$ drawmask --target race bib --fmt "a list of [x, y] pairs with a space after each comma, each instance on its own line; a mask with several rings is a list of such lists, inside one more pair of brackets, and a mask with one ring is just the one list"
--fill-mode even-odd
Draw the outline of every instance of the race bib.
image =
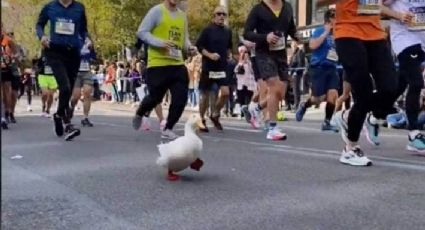
[[424, 31], [425, 29], [425, 6], [423, 7], [413, 7], [408, 10], [414, 15], [412, 22], [408, 27], [409, 30], [414, 31]]
[[44, 74], [47, 75], [52, 75], [53, 73], [53, 72], [50, 66], [46, 65], [44, 67]]
[[55, 23], [55, 32], [56, 34], [67, 35], [73, 35], [75, 32], [75, 24], [71, 21], [73, 20], [62, 19], [58, 19]]
[[90, 66], [89, 62], [85, 61], [81, 61], [79, 71], [81, 71], [85, 72], [90, 71]]
[[226, 74], [223, 70], [223, 72], [216, 72], [210, 71], [209, 74], [209, 78], [212, 79], [221, 79], [226, 78]]
[[275, 44], [270, 44], [269, 46], [269, 50], [273, 51], [277, 51], [282, 50], [286, 48], [286, 44], [285, 39], [284, 37], [280, 37], [277, 43]]
[[174, 48], [169, 49], [169, 53], [168, 54], [171, 58], [181, 60], [183, 58], [182, 51], [182, 50], [172, 47]]
[[328, 60], [336, 62], [338, 61], [338, 55], [335, 49], [334, 50], [333, 48], [329, 50], [327, 54], [327, 58], [326, 56], [327, 60]]
[[357, 13], [361, 15], [380, 15], [381, 13], [382, 0], [358, 0], [358, 6]]

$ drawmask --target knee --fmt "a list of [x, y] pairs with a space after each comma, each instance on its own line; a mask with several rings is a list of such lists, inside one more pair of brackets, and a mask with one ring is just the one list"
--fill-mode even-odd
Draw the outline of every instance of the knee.
[[228, 98], [230, 95], [230, 91], [228, 87], [223, 87], [220, 92], [221, 97], [226, 98]]

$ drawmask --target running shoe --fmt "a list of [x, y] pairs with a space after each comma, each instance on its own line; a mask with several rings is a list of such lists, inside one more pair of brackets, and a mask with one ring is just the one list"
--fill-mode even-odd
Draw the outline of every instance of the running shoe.
[[249, 110], [251, 117], [250, 122], [251, 126], [255, 129], [259, 129], [261, 126], [260, 119], [261, 121], [261, 116], [260, 112], [262, 112], [256, 108], [254, 104], [249, 106]]
[[90, 121], [88, 118], [84, 118], [86, 119], [81, 120], [81, 125], [84, 127], [93, 127], [94, 126]]
[[32, 108], [29, 104], [27, 107], [27, 111], [30, 112], [32, 112]]
[[349, 150], [348, 151], [345, 147], [344, 149], [339, 160], [341, 163], [346, 164], [353, 166], [370, 166], [372, 165], [372, 161], [366, 157], [364, 153], [359, 146], [355, 146], [355, 147]]
[[344, 113], [348, 112], [350, 111], [338, 111], [338, 112], [334, 114], [334, 118], [333, 119], [334, 123], [338, 126], [340, 131], [341, 131], [341, 136], [346, 145], [347, 144], [349, 143], [348, 136], [348, 126], [347, 122], [344, 118]]
[[148, 117], [145, 118], [147, 119], [143, 119], [141, 127], [141, 129], [147, 131], [151, 130], [151, 126], [150, 121]]
[[59, 137], [63, 136], [64, 132], [64, 128], [63, 126], [62, 119], [56, 112], [53, 116], [54, 126], [54, 130], [56, 135]]
[[219, 116], [210, 116], [210, 120], [214, 123], [213, 124], [217, 130], [222, 131], [223, 129], [223, 128], [219, 120]]
[[245, 105], [241, 107], [241, 113], [245, 119], [247, 123], [250, 123], [251, 119], [251, 114], [247, 105]]
[[164, 130], [161, 133], [161, 138], [163, 139], [174, 140], [178, 138], [179, 136], [172, 131], [168, 129]]
[[81, 133], [80, 129], [75, 128], [72, 124], [68, 124], [65, 128], [65, 133], [66, 133], [65, 137], [65, 141], [71, 141], [76, 137], [80, 135]]
[[330, 121], [329, 120], [325, 120], [322, 124], [321, 130], [324, 131], [329, 131], [338, 132], [339, 130], [337, 126], [331, 125]]
[[267, 138], [269, 140], [278, 141], [282, 140], [286, 140], [287, 139], [287, 135], [280, 130], [281, 129], [276, 126], [275, 127], [271, 127], [267, 133], [266, 139]]
[[296, 112], [295, 116], [297, 121], [300, 122], [302, 121], [307, 109], [306, 110], [305, 103], [301, 103], [299, 107]]
[[364, 132], [369, 143], [370, 143], [373, 145], [378, 146], [380, 143], [378, 138], [379, 130], [379, 125], [371, 122], [372, 114], [369, 114], [366, 119], [363, 128]]
[[409, 151], [421, 153], [425, 153], [425, 136], [421, 133], [418, 131], [413, 131], [415, 132], [411, 132], [408, 136], [408, 139], [409, 141], [406, 147]]
[[141, 127], [143, 119], [143, 117], [136, 114], [133, 118], [132, 121], [132, 126], [135, 130], [139, 130]]
[[1, 121], [1, 126], [3, 130], [8, 130], [9, 128], [8, 129], [8, 125], [6, 121], [6, 119], [5, 121], [3, 117]]
[[205, 128], [200, 128], [200, 132], [208, 133], [209, 131], [209, 130], [206, 124], [206, 120], [204, 119], [203, 118], [202, 122]]
[[10, 118], [10, 122], [14, 124], [18, 123], [17, 122], [15, 118], [13, 113], [11, 113], [9, 114]]

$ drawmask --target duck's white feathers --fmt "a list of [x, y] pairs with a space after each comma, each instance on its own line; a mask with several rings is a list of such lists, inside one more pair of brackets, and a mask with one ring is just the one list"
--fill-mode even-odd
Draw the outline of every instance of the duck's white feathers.
[[194, 133], [185, 133], [185, 136], [180, 137], [175, 140], [168, 143], [158, 145], [160, 156], [157, 160], [157, 164], [170, 170], [176, 172], [180, 171], [185, 169], [198, 158], [201, 151], [203, 147], [202, 140]]

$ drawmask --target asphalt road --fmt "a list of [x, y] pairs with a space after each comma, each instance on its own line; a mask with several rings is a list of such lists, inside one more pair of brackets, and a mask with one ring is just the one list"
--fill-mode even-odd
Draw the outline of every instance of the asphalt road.
[[[181, 173], [182, 181], [174, 182], [165, 181], [165, 172], [154, 163], [158, 154], [156, 146], [160, 141], [158, 130], [139, 132], [130, 129], [132, 109], [127, 106], [96, 103], [92, 118], [95, 128], [82, 128], [82, 135], [72, 142], [66, 142], [54, 136], [52, 129], [52, 121], [38, 116], [38, 109], [31, 113], [24, 112], [21, 104], [18, 123], [2, 134], [2, 198], [1, 229], [56, 229], [65, 230], [86, 229], [90, 230], [145, 229], [175, 230], [184, 229], [202, 230], [211, 229], [275, 230], [286, 229], [354, 229], [425, 229], [425, 157], [409, 154], [405, 149], [407, 138], [405, 132], [398, 130], [384, 130], [381, 147], [373, 147], [362, 141], [365, 151], [375, 163], [372, 167], [360, 168], [343, 165], [337, 161], [343, 145], [338, 134], [323, 133], [319, 130], [321, 114], [316, 111], [309, 112], [304, 122], [285, 121], [281, 124], [290, 137], [285, 142], [272, 142], [265, 140], [264, 132], [250, 129], [247, 124], [236, 119], [225, 119], [225, 132], [213, 131], [202, 136], [204, 143], [203, 159], [205, 164], [200, 173], [188, 170]], [[177, 132], [182, 133], [182, 126], [178, 125]]]

